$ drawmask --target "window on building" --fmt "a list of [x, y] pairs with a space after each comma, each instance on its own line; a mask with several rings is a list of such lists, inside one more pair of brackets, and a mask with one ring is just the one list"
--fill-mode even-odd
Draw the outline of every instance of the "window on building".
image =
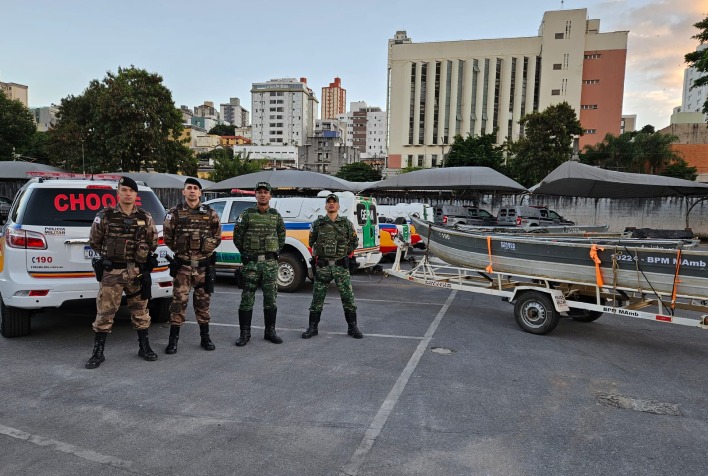
[[594, 104], [595, 105], [581, 105], [581, 109], [587, 110], [598, 109], [598, 105]]
[[431, 166], [433, 167], [437, 167], [438, 165], [438, 155], [436, 154], [432, 154], [431, 157]]
[[555, 39], [564, 39], [564, 33], [555, 33]]
[[584, 57], [584, 59], [588, 60], [599, 59], [601, 58], [601, 54], [585, 54]]
[[599, 84], [600, 81], [596, 79], [591, 79], [593, 80], [584, 80], [583, 79], [582, 84], [587, 85]]
[[417, 158], [417, 167], [423, 167], [424, 165], [424, 163], [425, 155], [418, 155]]
[[587, 129], [583, 132], [586, 134], [596, 134], [596, 129]]
[[559, 63], [555, 63], [557, 64], [553, 64], [553, 70], [561, 70], [562, 65]]

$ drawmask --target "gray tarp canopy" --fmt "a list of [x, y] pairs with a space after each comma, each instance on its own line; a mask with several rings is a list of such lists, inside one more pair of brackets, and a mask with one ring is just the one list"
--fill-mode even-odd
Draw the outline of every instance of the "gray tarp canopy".
[[600, 198], [647, 198], [677, 196], [708, 196], [708, 184], [668, 177], [644, 174], [629, 173], [606, 170], [572, 161], [567, 161], [553, 171], [531, 190], [535, 194], [556, 195], [577, 197]]
[[66, 172], [59, 168], [47, 165], [22, 161], [0, 161], [0, 180], [6, 180], [21, 179], [28, 180], [31, 178], [26, 172]]
[[366, 191], [385, 190], [451, 190], [456, 189], [494, 191], [516, 193], [527, 192], [526, 188], [515, 181], [488, 167], [451, 167], [447, 168], [436, 168], [414, 171], [398, 175], [376, 183], [365, 189]]
[[356, 191], [357, 188], [352, 186], [348, 181], [332, 176], [314, 172], [295, 170], [268, 170], [242, 175], [219, 182], [204, 189], [209, 192], [224, 191], [228, 191], [234, 188], [247, 189], [254, 189], [257, 183], [263, 181], [267, 182], [274, 188], [300, 188], [339, 191]]
[[[137, 181], [141, 181], [151, 188], [176, 188], [183, 189], [185, 180], [190, 176], [169, 173], [143, 172], [115, 172], [110, 175], [116, 175], [127, 176]], [[203, 189], [214, 184], [214, 182], [208, 180], [197, 178]]]

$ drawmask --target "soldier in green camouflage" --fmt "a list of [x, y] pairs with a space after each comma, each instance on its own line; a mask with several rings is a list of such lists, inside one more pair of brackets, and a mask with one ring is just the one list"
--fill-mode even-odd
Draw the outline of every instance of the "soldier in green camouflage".
[[104, 270], [100, 281], [97, 299], [97, 315], [93, 325], [95, 337], [93, 354], [84, 366], [88, 369], [96, 369], [105, 359], [103, 352], [107, 335], [111, 331], [115, 314], [119, 308], [123, 292], [125, 292], [133, 326], [138, 331], [139, 349], [138, 355], [148, 361], [157, 360], [157, 356], [150, 347], [148, 337], [150, 318], [147, 308], [148, 300], [141, 297], [140, 265], [146, 263], [150, 254], [156, 250], [158, 242], [156, 228], [151, 214], [135, 205], [138, 192], [138, 184], [130, 177], [121, 177], [118, 183], [117, 196], [118, 206], [105, 208], [98, 213], [91, 227], [89, 241], [91, 247], [103, 260]]
[[309, 237], [309, 244], [313, 251], [315, 262], [315, 279], [313, 289], [313, 297], [309, 311], [309, 326], [301, 337], [307, 339], [318, 334], [318, 326], [329, 283], [334, 280], [339, 290], [344, 310], [345, 318], [348, 324], [348, 335], [358, 339], [364, 337], [357, 325], [356, 307], [351, 282], [349, 268], [349, 259], [354, 259], [352, 255], [358, 244], [357, 234], [351, 222], [347, 218], [337, 215], [340, 207], [338, 195], [331, 194], [326, 197], [326, 206], [327, 216], [318, 218], [313, 224]]
[[209, 337], [209, 324], [210, 320], [209, 307], [215, 272], [213, 260], [215, 250], [221, 242], [221, 227], [219, 215], [210, 207], [201, 203], [202, 190], [199, 181], [191, 177], [186, 179], [182, 192], [185, 202], [169, 210], [165, 218], [163, 231], [165, 243], [174, 253], [171, 274], [174, 274], [173, 298], [170, 310], [170, 334], [165, 354], [176, 354], [181, 325], [185, 322], [185, 316], [190, 290], [194, 288], [193, 305], [197, 321], [200, 327], [201, 347], [209, 351], [214, 350], [215, 346]]
[[269, 206], [271, 195], [271, 186], [266, 182], [259, 182], [256, 186], [256, 206], [244, 210], [238, 218], [233, 235], [234, 244], [240, 252], [243, 265], [241, 272], [244, 279], [244, 284], [239, 311], [240, 338], [236, 341], [236, 346], [245, 346], [250, 339], [250, 331], [256, 290], [260, 282], [263, 292], [263, 299], [265, 328], [264, 339], [279, 345], [283, 341], [275, 332], [277, 309], [276, 303], [277, 293], [278, 256], [285, 243], [286, 233], [283, 218], [277, 211]]

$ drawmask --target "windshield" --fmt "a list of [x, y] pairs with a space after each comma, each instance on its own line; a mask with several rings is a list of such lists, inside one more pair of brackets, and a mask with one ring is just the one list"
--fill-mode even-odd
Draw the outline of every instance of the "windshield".
[[[37, 188], [32, 190], [23, 197], [26, 203], [22, 205], [18, 223], [28, 225], [55, 226], [81, 226], [90, 227], [99, 210], [109, 206], [113, 208], [117, 203], [116, 191], [112, 189], [43, 189]], [[136, 201], [136, 205], [150, 213], [156, 225], [163, 225], [166, 210], [152, 191], [139, 191]]]

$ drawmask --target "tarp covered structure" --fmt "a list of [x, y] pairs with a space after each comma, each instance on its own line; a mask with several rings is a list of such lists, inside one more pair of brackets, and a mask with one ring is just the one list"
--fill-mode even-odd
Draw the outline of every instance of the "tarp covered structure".
[[520, 193], [528, 191], [522, 185], [489, 167], [450, 167], [448, 168], [435, 168], [415, 171], [397, 175], [373, 184], [365, 189], [368, 192], [380, 190], [467, 190], [492, 191], [515, 193]]
[[0, 180], [28, 180], [31, 178], [26, 172], [66, 172], [59, 168], [43, 164], [21, 161], [0, 161]]
[[532, 189], [532, 193], [539, 194], [594, 198], [648, 198], [678, 196], [708, 196], [708, 184], [669, 177], [653, 175], [621, 172], [607, 170], [573, 161], [567, 161], [554, 170]]
[[205, 188], [208, 192], [229, 191], [234, 188], [245, 189], [254, 189], [257, 183], [262, 181], [267, 182], [274, 188], [291, 188], [325, 190], [340, 191], [356, 191], [357, 187], [352, 186], [351, 182], [332, 176], [313, 172], [297, 170], [268, 170], [242, 175], [225, 180]]

